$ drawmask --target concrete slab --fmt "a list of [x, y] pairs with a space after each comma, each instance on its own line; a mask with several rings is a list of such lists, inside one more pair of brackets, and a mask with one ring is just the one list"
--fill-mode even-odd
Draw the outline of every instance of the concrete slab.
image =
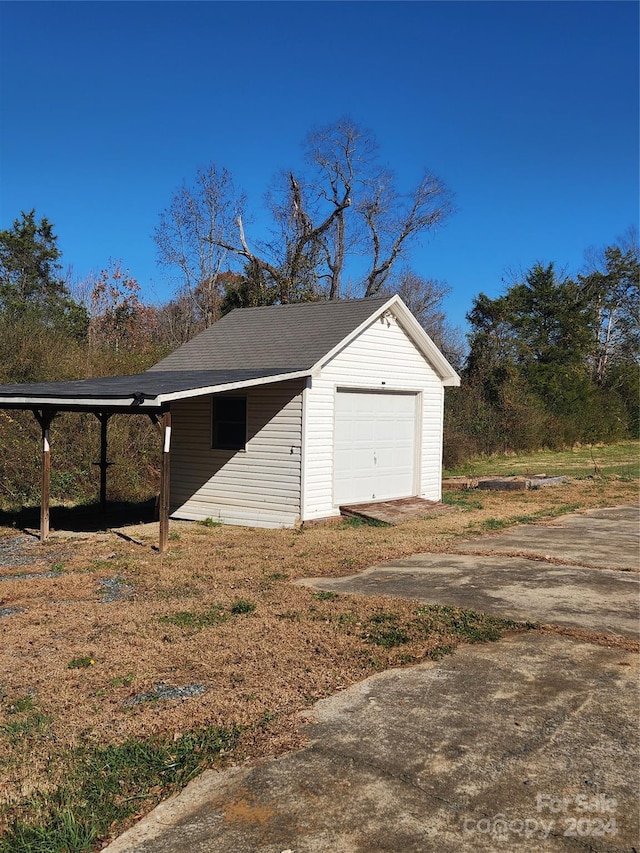
[[568, 478], [564, 476], [548, 477], [544, 475], [526, 476], [492, 477], [478, 480], [477, 484], [477, 488], [481, 490], [512, 491], [552, 487], [556, 485], [560, 485], [567, 482]]
[[[322, 590], [372, 596], [382, 594], [477, 610], [492, 615], [524, 621], [533, 621], [638, 639], [640, 631], [640, 577], [630, 569], [637, 568], [639, 509], [625, 506], [565, 515], [553, 523], [522, 525], [494, 536], [463, 540], [456, 545], [457, 554], [417, 554], [403, 560], [393, 560], [351, 576], [339, 578], [307, 578], [297, 582]], [[545, 562], [544, 556], [567, 561], [569, 565]], [[570, 565], [573, 560], [584, 560], [589, 565]], [[515, 552], [536, 558], [507, 556]], [[608, 568], [591, 568], [592, 562]]]
[[450, 513], [458, 511], [457, 507], [416, 497], [412, 497], [385, 501], [376, 501], [340, 506], [340, 511], [343, 516], [352, 517], [393, 525], [412, 520], [420, 520], [426, 517]]
[[108, 853], [328, 853], [468, 853], [478, 851], [633, 851], [639, 835], [637, 800], [640, 760], [637, 719], [637, 657], [630, 653], [551, 636], [520, 635], [492, 644], [465, 648], [439, 662], [385, 672], [316, 704], [304, 728], [309, 746], [276, 760], [206, 773], [107, 848]]
[[550, 556], [559, 558], [564, 562], [590, 566], [636, 571], [640, 568], [640, 510], [638, 506], [623, 506], [611, 508], [603, 508], [564, 515], [550, 522], [517, 526], [497, 535], [474, 538], [458, 542], [455, 550], [466, 553], [480, 552], [503, 553], [529, 553], [541, 557]]
[[297, 582], [321, 590], [370, 596], [385, 595], [412, 599], [431, 604], [440, 604], [476, 610], [495, 616], [583, 629], [594, 632], [638, 638], [640, 625], [640, 579], [636, 573], [578, 567], [560, 566], [543, 562], [502, 556], [449, 554], [418, 554], [404, 560], [388, 562], [351, 576], [339, 578], [307, 578]]

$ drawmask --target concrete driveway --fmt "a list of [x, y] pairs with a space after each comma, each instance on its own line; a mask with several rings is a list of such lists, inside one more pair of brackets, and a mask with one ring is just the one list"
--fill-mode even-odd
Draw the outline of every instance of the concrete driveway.
[[389, 595], [478, 610], [491, 615], [582, 629], [592, 632], [638, 638], [640, 614], [639, 538], [638, 507], [621, 507], [570, 514], [550, 523], [517, 526], [498, 535], [466, 540], [457, 544], [455, 554], [417, 554], [405, 559], [391, 561], [351, 576], [340, 578], [309, 578], [299, 582], [322, 590], [365, 595]]
[[[441, 661], [381, 673], [317, 704], [301, 723], [309, 745], [280, 758], [206, 773], [106, 849], [111, 853], [327, 853], [423, 853], [457, 851], [635, 851], [639, 845], [638, 803], [640, 752], [638, 733], [638, 661], [636, 653], [557, 636], [533, 633], [509, 637], [497, 643], [463, 647]], [[632, 633], [631, 591], [636, 576], [611, 567], [602, 570], [518, 560], [518, 581], [511, 585], [495, 559], [467, 565], [468, 584], [457, 555], [444, 555], [449, 563], [437, 570], [403, 561], [359, 575], [364, 594], [376, 571], [393, 573], [396, 584], [416, 574], [425, 591], [448, 571], [467, 607], [485, 604], [484, 586], [491, 576], [505, 608], [519, 606], [529, 619], [566, 617], [591, 630]], [[596, 529], [616, 553], [616, 523], [638, 525], [628, 509], [563, 518], [553, 542], [561, 548], [561, 530]], [[502, 541], [509, 552], [513, 543], [495, 537], [480, 540], [480, 545]], [[594, 556], [585, 535], [582, 562]], [[345, 589], [340, 578], [321, 588]], [[617, 621], [614, 613], [624, 600], [625, 616]], [[414, 598], [415, 576], [403, 592]], [[540, 583], [547, 592], [537, 598], [531, 593]], [[568, 585], [572, 593], [587, 588], [582, 598], [565, 594]], [[529, 545], [540, 542], [526, 527]], [[375, 592], [390, 592], [384, 579]], [[589, 600], [589, 621], [580, 622]], [[546, 571], [565, 573], [545, 580]], [[536, 580], [524, 578], [528, 565]], [[512, 557], [502, 558], [514, 573]], [[449, 585], [442, 581], [440, 597]]]
[[640, 530], [638, 506], [622, 506], [609, 508], [601, 508], [564, 515], [551, 521], [513, 527], [497, 536], [469, 539], [458, 544], [457, 549], [465, 553], [476, 552], [509, 553], [514, 551], [540, 558], [556, 558], [567, 564], [635, 571], [640, 570]]

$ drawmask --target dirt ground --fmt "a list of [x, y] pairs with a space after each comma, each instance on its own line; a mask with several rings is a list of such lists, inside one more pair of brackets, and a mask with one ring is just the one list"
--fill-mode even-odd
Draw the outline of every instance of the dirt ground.
[[[130, 735], [147, 737], [157, 733], [181, 733], [196, 725], [255, 725], [241, 743], [245, 756], [274, 755], [299, 745], [294, 715], [316, 701], [383, 669], [424, 660], [438, 647], [454, 648], [460, 639], [435, 626], [433, 634], [390, 648], [370, 643], [371, 619], [382, 613], [410, 621], [417, 604], [379, 596], [365, 599], [344, 595], [330, 599], [289, 582], [303, 576], [343, 576], [372, 564], [418, 552], [452, 550], [458, 537], [485, 534], [510, 524], [581, 508], [627, 503], [637, 499], [637, 482], [594, 478], [538, 491], [460, 495], [460, 511], [390, 528], [338, 524], [301, 530], [258, 530], [172, 522], [170, 550], [163, 556], [154, 551], [155, 532], [141, 528], [142, 545], [112, 535], [84, 539], [54, 540], [43, 546], [26, 541], [12, 544], [19, 531], [0, 529], [0, 616], [3, 640], [0, 652], [1, 805], [7, 815], [22, 796], [52, 784], [65, 768], [55, 763], [61, 747], [88, 741], [115, 744]], [[31, 708], [29, 738], [10, 737], [22, 706]]]

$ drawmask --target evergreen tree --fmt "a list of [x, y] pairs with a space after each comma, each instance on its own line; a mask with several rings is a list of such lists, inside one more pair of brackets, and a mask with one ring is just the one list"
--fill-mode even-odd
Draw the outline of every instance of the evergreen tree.
[[25, 321], [70, 334], [76, 338], [83, 338], [87, 328], [87, 313], [83, 306], [73, 300], [61, 275], [60, 252], [52, 225], [46, 218], [36, 221], [35, 210], [28, 213], [22, 212], [20, 218], [15, 220], [12, 229], [0, 230], [0, 314], [4, 320], [12, 323]]
[[[614, 287], [604, 274], [586, 284], [557, 276], [553, 263], [545, 265], [538, 263], [528, 272], [523, 281], [515, 283], [501, 296], [491, 299], [482, 293], [477, 297], [467, 318], [471, 324], [470, 349], [465, 372], [465, 380], [492, 410], [496, 419], [496, 449], [520, 449], [538, 446], [564, 446], [580, 441], [612, 440], [628, 433], [633, 426], [632, 408], [637, 406], [637, 396], [632, 404], [634, 373], [628, 360], [619, 360], [609, 367], [611, 380], [618, 381], [617, 389], [599, 380], [596, 368], [602, 349], [602, 306], [611, 306], [622, 285]], [[616, 351], [628, 351], [632, 346], [632, 334], [621, 331], [631, 328], [631, 312], [626, 311], [625, 320], [618, 319], [618, 332], [627, 342]], [[621, 258], [616, 254], [607, 257], [618, 269]]]

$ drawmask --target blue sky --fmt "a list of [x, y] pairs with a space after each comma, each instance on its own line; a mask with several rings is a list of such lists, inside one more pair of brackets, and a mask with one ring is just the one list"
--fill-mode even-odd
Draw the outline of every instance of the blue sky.
[[499, 294], [507, 271], [551, 261], [573, 274], [581, 267], [585, 248], [610, 244], [638, 219], [638, 3], [626, 2], [257, 2], [68, 2], [0, 2], [0, 227], [8, 228], [21, 211], [32, 209], [54, 222], [64, 260], [78, 279], [105, 267], [110, 258], [123, 260], [152, 302], [168, 299], [173, 287], [168, 273], [157, 266], [153, 231], [174, 190], [210, 161], [227, 168], [248, 195], [259, 225], [264, 191], [277, 170], [300, 164], [302, 139], [311, 128], [347, 115], [376, 134], [383, 159], [397, 171], [400, 186], [409, 189], [427, 166], [455, 192], [457, 212], [411, 256], [411, 266], [422, 276], [445, 280], [452, 290], [446, 306], [451, 323], [461, 325], [476, 293]]

